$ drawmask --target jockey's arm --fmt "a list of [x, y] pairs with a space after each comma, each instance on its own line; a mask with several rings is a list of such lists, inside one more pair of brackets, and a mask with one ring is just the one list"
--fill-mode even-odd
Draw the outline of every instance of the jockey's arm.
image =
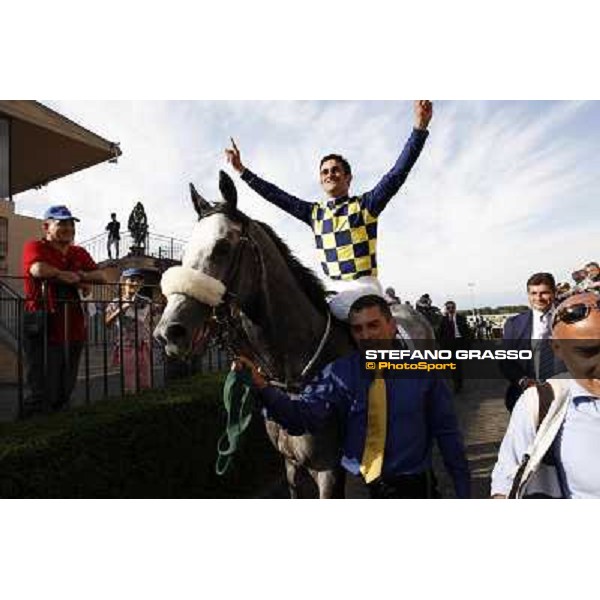
[[241, 154], [234, 139], [231, 137], [231, 147], [225, 150], [227, 160], [233, 168], [250, 187], [257, 193], [265, 199], [283, 210], [289, 214], [312, 226], [311, 215], [313, 204], [302, 200], [285, 192], [274, 185], [262, 179], [246, 168], [241, 159]]
[[246, 168], [243, 172], [241, 177], [254, 191], [265, 199], [286, 212], [309, 225], [311, 225], [311, 215], [313, 204], [293, 196], [282, 190], [273, 184], [259, 177]]
[[362, 207], [367, 209], [374, 216], [378, 216], [383, 210], [391, 199], [398, 191], [404, 183], [414, 165], [419, 157], [429, 133], [426, 129], [422, 129], [414, 128], [401, 153], [395, 164], [389, 172], [385, 174], [376, 186], [370, 191], [363, 194], [361, 202]]

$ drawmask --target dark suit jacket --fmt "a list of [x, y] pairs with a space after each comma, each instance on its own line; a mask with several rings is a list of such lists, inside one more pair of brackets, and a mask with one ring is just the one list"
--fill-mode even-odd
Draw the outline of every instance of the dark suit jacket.
[[[509, 382], [505, 396], [505, 403], [507, 408], [510, 412], [523, 391], [518, 384], [519, 380], [524, 377], [535, 379], [536, 377], [534, 360], [507, 359], [499, 362], [500, 370]], [[509, 318], [504, 325], [503, 348], [507, 350], [532, 350], [531, 339], [533, 327], [533, 312], [531, 309], [523, 313]], [[556, 374], [566, 370], [563, 362], [555, 358], [554, 373]]]
[[448, 316], [444, 316], [441, 321], [438, 331], [438, 339], [442, 348], [458, 349], [470, 347], [471, 332], [466, 320], [462, 315], [456, 314], [456, 320], [458, 329], [461, 336], [460, 338], [455, 338], [454, 325]]

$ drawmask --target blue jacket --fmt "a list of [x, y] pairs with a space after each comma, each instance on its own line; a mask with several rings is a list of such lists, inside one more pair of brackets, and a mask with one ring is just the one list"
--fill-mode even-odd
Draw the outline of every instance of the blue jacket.
[[[470, 479], [463, 441], [453, 407], [451, 394], [445, 381], [438, 378], [424, 379], [391, 379], [386, 379], [388, 406], [387, 430], [382, 477], [391, 477], [407, 474], [418, 474], [430, 469], [433, 439], [436, 440], [447, 470], [452, 477], [457, 497], [465, 498], [470, 496]], [[362, 354], [357, 352], [349, 356], [339, 359], [327, 366], [302, 392], [298, 400], [293, 400], [279, 389], [272, 387], [263, 388], [261, 395], [267, 416], [280, 424], [292, 435], [313, 433], [321, 428], [333, 417], [337, 418], [344, 432], [342, 466], [352, 473], [358, 474], [365, 443], [368, 405], [368, 392], [371, 382], [361, 371]]]
[[428, 135], [427, 131], [414, 129], [401, 154], [393, 167], [380, 181], [374, 189], [358, 196], [330, 199], [326, 202], [307, 202], [289, 194], [247, 170], [242, 174], [242, 178], [254, 190], [264, 198], [300, 220], [310, 225], [314, 233], [318, 259], [326, 276], [334, 280], [352, 280], [367, 276], [376, 277], [378, 273], [377, 264], [377, 240], [378, 218], [380, 214], [405, 181], [410, 171], [420, 154]]
[[[509, 359], [499, 362], [500, 369], [505, 377], [509, 382], [505, 396], [505, 405], [510, 412], [523, 391], [517, 382], [524, 377], [536, 379], [535, 364], [533, 359]], [[503, 337], [503, 348], [509, 350], [532, 350], [531, 340], [533, 329], [533, 310], [529, 310], [509, 318], [505, 323]], [[563, 362], [555, 358], [554, 373], [558, 374], [566, 369]]]
[[[529, 310], [509, 318], [505, 323], [503, 337], [503, 345], [505, 349], [531, 350], [531, 339], [533, 327], [533, 311]], [[533, 360], [507, 360], [500, 363], [500, 367], [503, 373], [508, 380], [515, 383], [523, 377], [535, 378], [535, 373]]]
[[[374, 216], [378, 216], [383, 210], [392, 197], [396, 194], [405, 181], [419, 156], [429, 134], [426, 130], [414, 129], [397, 161], [392, 168], [380, 181], [374, 189], [361, 195], [361, 201], [364, 207]], [[312, 227], [315, 202], [309, 202], [291, 195], [246, 169], [242, 175], [242, 179], [257, 193], [286, 212]], [[334, 203], [340, 203], [345, 199], [337, 199]]]

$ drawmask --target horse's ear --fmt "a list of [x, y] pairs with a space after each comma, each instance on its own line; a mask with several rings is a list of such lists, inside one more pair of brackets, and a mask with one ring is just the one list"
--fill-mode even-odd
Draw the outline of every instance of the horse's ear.
[[202, 217], [204, 213], [212, 207], [197, 191], [193, 183], [190, 183], [190, 191], [192, 202], [197, 213], [200, 218]]
[[234, 183], [227, 173], [221, 170], [219, 173], [219, 188], [221, 192], [222, 196], [224, 200], [231, 208], [236, 209], [237, 205], [237, 191]]

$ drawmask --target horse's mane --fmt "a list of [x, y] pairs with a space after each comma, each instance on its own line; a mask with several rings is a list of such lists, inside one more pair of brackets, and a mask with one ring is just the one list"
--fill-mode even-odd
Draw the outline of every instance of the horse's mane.
[[254, 223], [260, 226], [273, 242], [287, 263], [292, 273], [300, 286], [315, 307], [322, 312], [326, 312], [329, 310], [326, 300], [326, 291], [322, 282], [313, 271], [301, 263], [299, 259], [295, 256], [287, 245], [270, 226], [263, 222], [259, 221], [254, 221]]

